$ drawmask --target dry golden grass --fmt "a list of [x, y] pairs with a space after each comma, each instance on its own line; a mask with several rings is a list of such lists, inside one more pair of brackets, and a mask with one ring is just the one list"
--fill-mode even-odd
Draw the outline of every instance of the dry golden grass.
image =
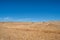
[[60, 40], [60, 22], [34, 22], [36, 23], [32, 22], [0, 22], [0, 40]]

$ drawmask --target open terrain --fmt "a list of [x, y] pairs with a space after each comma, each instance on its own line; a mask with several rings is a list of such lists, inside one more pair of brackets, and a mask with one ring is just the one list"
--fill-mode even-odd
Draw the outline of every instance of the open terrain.
[[0, 22], [0, 40], [60, 40], [60, 22]]

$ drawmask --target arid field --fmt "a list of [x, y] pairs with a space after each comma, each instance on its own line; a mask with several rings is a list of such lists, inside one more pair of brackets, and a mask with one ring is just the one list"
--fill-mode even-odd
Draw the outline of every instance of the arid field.
[[0, 22], [0, 40], [60, 40], [60, 22]]

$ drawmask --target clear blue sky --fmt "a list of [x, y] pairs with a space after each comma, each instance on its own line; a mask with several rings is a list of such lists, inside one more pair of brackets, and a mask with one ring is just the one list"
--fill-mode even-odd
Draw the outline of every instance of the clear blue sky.
[[5, 19], [5, 21], [9, 20], [13, 21], [11, 20], [15, 21], [17, 20], [24, 21], [32, 21], [30, 20], [35, 21], [41, 21], [54, 20], [60, 20], [60, 0], [0, 0], [0, 21], [4, 21]]

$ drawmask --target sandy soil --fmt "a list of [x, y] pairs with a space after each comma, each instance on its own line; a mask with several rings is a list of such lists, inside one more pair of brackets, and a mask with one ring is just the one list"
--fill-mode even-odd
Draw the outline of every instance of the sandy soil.
[[0, 40], [60, 40], [60, 22], [0, 22]]

